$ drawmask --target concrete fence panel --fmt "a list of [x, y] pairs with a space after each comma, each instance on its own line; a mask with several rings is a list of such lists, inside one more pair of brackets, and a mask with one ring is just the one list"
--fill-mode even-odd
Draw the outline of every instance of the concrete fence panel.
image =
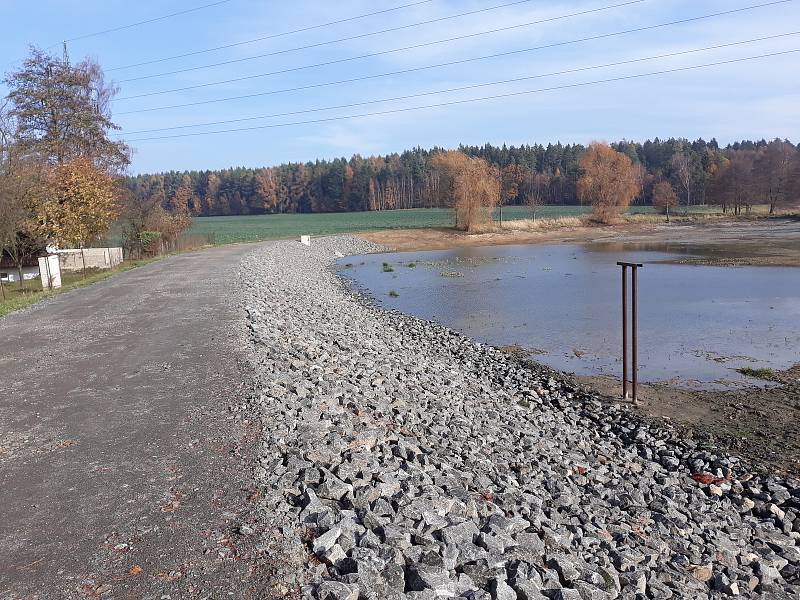
[[74, 272], [83, 270], [85, 260], [85, 268], [90, 269], [108, 269], [116, 267], [123, 262], [123, 255], [122, 248], [87, 248], [83, 249], [67, 249], [55, 251], [59, 257], [61, 270], [67, 272]]

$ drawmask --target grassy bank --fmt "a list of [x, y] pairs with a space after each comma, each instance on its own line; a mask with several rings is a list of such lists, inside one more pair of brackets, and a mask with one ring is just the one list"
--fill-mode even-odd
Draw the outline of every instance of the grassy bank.
[[108, 270], [88, 270], [85, 279], [81, 272], [75, 273], [62, 273], [62, 288], [50, 291], [41, 289], [41, 279], [27, 280], [21, 288], [18, 283], [4, 284], [5, 298], [0, 297], [0, 318], [8, 314], [64, 292], [93, 284], [111, 277], [116, 274], [151, 263], [157, 259], [127, 261], [112, 271]]

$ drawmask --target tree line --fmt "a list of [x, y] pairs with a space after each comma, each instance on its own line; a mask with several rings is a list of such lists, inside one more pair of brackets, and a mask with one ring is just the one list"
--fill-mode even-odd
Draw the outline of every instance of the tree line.
[[[283, 213], [337, 212], [439, 207], [447, 206], [448, 198], [436, 157], [446, 151], [436, 147], [429, 149], [418, 148], [383, 156], [341, 158], [267, 167], [144, 174], [127, 178], [124, 186], [138, 199], [159, 196], [169, 211], [175, 197], [182, 209], [185, 198], [189, 212], [195, 216], [216, 216]], [[773, 210], [791, 203], [790, 174], [798, 171], [797, 147], [787, 140], [744, 141], [722, 147], [714, 140], [658, 139], [642, 142], [620, 141], [609, 146], [630, 159], [637, 172], [640, 188], [632, 202], [642, 206], [662, 202], [668, 184], [683, 206], [718, 204], [737, 213], [756, 203], [769, 204]], [[588, 150], [583, 144], [559, 144], [459, 146], [458, 151], [470, 158], [482, 159], [498, 172], [502, 204], [524, 205], [533, 195], [546, 205], [572, 205], [582, 203], [578, 188], [581, 159]]]
[[[726, 213], [729, 208], [736, 214], [750, 210], [754, 202], [761, 201], [769, 205], [771, 213], [800, 199], [800, 155], [795, 147], [786, 141], [776, 140], [770, 143], [726, 149], [718, 160], [711, 162], [702, 174], [695, 170], [690, 155], [685, 151], [674, 152], [669, 159], [670, 176], [661, 171], [649, 172], [639, 159], [639, 148], [626, 142], [615, 147], [603, 142], [593, 142], [581, 153], [576, 166], [575, 193], [578, 201], [592, 205], [592, 220], [601, 223], [612, 223], [638, 198], [649, 196], [651, 204], [664, 212], [669, 222], [670, 215], [681, 203], [679, 191], [685, 192], [685, 206], [690, 206], [699, 180], [704, 199], [720, 204]], [[433, 170], [442, 178], [443, 205], [454, 208], [455, 227], [469, 231], [484, 229], [490, 222], [492, 209], [506, 202], [515, 201], [523, 194], [535, 217], [535, 209], [545, 203], [545, 193], [534, 185], [538, 175], [531, 169], [527, 173], [513, 164], [505, 167], [497, 166], [487, 159], [459, 151], [438, 152], [433, 159]], [[526, 191], [526, 178], [531, 182]]]

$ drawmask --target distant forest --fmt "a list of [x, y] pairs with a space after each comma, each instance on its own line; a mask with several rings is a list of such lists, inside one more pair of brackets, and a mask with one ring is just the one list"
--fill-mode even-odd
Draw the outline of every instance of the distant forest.
[[[164, 208], [170, 210], [173, 198], [180, 197], [194, 216], [363, 211], [435, 207], [444, 206], [445, 191], [441, 189], [439, 175], [432, 165], [432, 157], [443, 149], [415, 149], [383, 156], [341, 158], [260, 168], [249, 168], [145, 174], [126, 178], [125, 185], [136, 200], [157, 196], [163, 199]], [[744, 141], [722, 147], [714, 140], [657, 139], [640, 143], [625, 141], [613, 143], [612, 147], [630, 157], [640, 170], [642, 189], [634, 204], [651, 204], [654, 184], [670, 180], [683, 205], [711, 203], [714, 176], [735, 161], [745, 163], [744, 179], [757, 180], [758, 157], [768, 154], [767, 147], [779, 146], [794, 154], [795, 148], [790, 142]], [[503, 203], [507, 205], [525, 204], [532, 194], [548, 205], [572, 205], [580, 203], [576, 191], [579, 159], [586, 149], [584, 145], [558, 144], [512, 146], [462, 146], [458, 149], [470, 156], [483, 158], [495, 167], [498, 178], [502, 179]]]

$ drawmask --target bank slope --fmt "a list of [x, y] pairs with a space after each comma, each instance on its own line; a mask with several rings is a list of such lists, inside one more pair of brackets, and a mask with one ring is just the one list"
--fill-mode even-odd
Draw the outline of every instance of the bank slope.
[[497, 599], [716, 598], [726, 595], [795, 599], [800, 593], [800, 489], [795, 482], [750, 476], [735, 458], [718, 457], [663, 425], [642, 422], [622, 408], [605, 404], [546, 370], [538, 370], [435, 324], [376, 307], [350, 290], [331, 268], [336, 256], [376, 251], [379, 247], [350, 237], [315, 240], [310, 248], [291, 242], [273, 244], [245, 258], [242, 270], [259, 389], [253, 401], [263, 420], [263, 439], [257, 475], [265, 492], [261, 512], [279, 534], [272, 542], [286, 556], [284, 568], [306, 597], [341, 599], [455, 597]]

